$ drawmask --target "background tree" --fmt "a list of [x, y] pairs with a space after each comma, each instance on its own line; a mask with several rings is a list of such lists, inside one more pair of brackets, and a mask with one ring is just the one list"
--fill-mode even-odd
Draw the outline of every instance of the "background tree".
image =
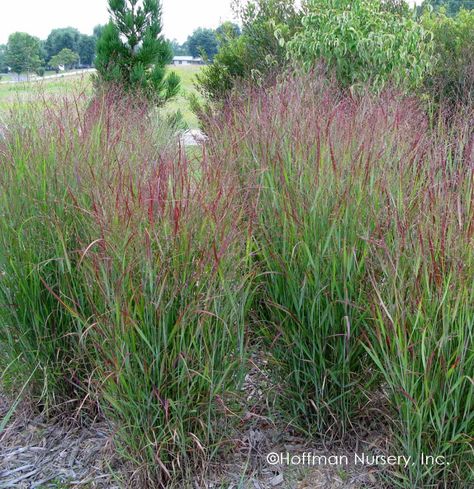
[[240, 26], [232, 22], [228, 21], [221, 24], [216, 30], [216, 34], [219, 44], [223, 38], [224, 39], [228, 38], [233, 39], [241, 35], [241, 30]]
[[0, 45], [0, 73], [4, 73], [8, 72], [8, 66], [6, 62], [6, 54], [7, 46], [5, 45]]
[[201, 56], [210, 60], [213, 60], [218, 51], [218, 43], [215, 30], [203, 28], [198, 28], [188, 38], [187, 43], [190, 55], [196, 58]]
[[474, 10], [474, 0], [426, 0], [422, 3], [420, 11], [425, 11], [427, 6], [432, 6], [434, 10], [439, 11], [443, 6], [446, 10], [446, 14], [449, 16], [453, 16], [457, 14], [461, 9], [470, 10]]
[[67, 48], [64, 48], [56, 55], [52, 57], [48, 64], [54, 69], [58, 70], [60, 66], [65, 66], [63, 67], [67, 69], [72, 67], [78, 63], [80, 58], [77, 53]]
[[166, 65], [172, 61], [172, 50], [161, 34], [162, 29], [161, 18], [161, 4], [156, 0], [109, 0], [109, 12], [111, 16], [111, 20], [104, 30], [97, 44], [97, 54], [95, 62], [98, 73], [98, 81], [117, 83], [128, 89], [134, 89], [142, 91], [145, 95], [159, 104], [164, 102], [177, 94], [179, 90], [179, 77], [174, 73], [166, 74]]
[[43, 62], [47, 60], [46, 41], [47, 40], [41, 40], [39, 41], [40, 49], [40, 57]]
[[169, 43], [173, 53], [173, 56], [188, 56], [189, 54], [189, 48], [187, 42], [180, 44], [178, 40], [174, 39], [170, 41], [169, 42]]
[[46, 61], [49, 61], [54, 55], [58, 54], [61, 50], [66, 48], [77, 53], [79, 50], [79, 43], [82, 35], [76, 28], [69, 27], [52, 30], [45, 42]]
[[42, 62], [40, 55], [40, 43], [39, 39], [26, 33], [17, 32], [9, 36], [6, 52], [6, 62], [13, 72], [17, 73], [17, 74], [33, 72], [41, 66]]
[[93, 63], [95, 55], [97, 39], [93, 36], [89, 36], [87, 35], [81, 34], [78, 45], [78, 52], [80, 59], [81, 64], [91, 66]]
[[102, 35], [104, 28], [105, 30], [106, 25], [104, 25], [98, 24], [100, 25], [96, 25], [93, 29], [93, 37], [97, 38], [95, 39], [98, 40], [101, 36]]

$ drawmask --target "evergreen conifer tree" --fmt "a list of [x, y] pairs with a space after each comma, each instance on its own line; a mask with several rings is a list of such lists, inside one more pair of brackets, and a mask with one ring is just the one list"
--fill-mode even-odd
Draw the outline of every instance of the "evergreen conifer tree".
[[162, 27], [161, 18], [161, 5], [159, 0], [108, 0], [110, 17], [110, 21], [103, 30], [97, 44], [97, 53], [95, 64], [98, 74], [97, 81], [118, 84], [126, 90], [141, 92], [156, 103], [161, 104], [177, 94], [180, 81], [178, 76], [172, 72], [166, 75], [166, 65], [172, 61], [172, 50], [168, 43], [161, 34]]

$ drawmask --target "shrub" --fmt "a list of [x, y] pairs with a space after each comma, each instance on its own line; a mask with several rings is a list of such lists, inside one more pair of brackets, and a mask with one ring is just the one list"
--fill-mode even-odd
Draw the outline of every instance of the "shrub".
[[212, 101], [222, 100], [238, 82], [249, 80], [261, 82], [279, 72], [286, 63], [286, 53], [283, 41], [292, 37], [299, 26], [299, 16], [292, 0], [255, 0], [247, 3], [236, 11], [242, 21], [242, 35], [227, 36], [226, 41], [221, 44], [213, 63], [205, 68], [197, 77], [197, 88], [207, 101]]
[[432, 76], [426, 78], [425, 84], [427, 88], [437, 101], [456, 105], [460, 103], [469, 104], [474, 100], [474, 61], [472, 55], [474, 48], [474, 10], [469, 11], [461, 9], [454, 17], [447, 16], [444, 9], [437, 13], [426, 10], [421, 20], [424, 27], [433, 34], [435, 61]]
[[335, 71], [338, 81], [347, 88], [369, 83], [374, 89], [379, 90], [389, 82], [407, 90], [419, 87], [430, 67], [431, 51], [430, 37], [423, 27], [416, 22], [406, 10], [390, 8], [380, 0], [333, 0], [329, 2], [321, 0], [309, 0], [302, 21], [302, 30], [288, 43], [289, 55], [297, 58], [307, 67], [312, 68], [316, 62], [323, 60], [329, 68]]

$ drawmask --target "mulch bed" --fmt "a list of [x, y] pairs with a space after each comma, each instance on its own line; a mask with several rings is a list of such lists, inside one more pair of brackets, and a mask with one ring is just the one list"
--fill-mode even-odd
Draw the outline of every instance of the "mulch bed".
[[[4, 431], [0, 436], [0, 488], [52, 488], [77, 487], [100, 488], [119, 488], [119, 484], [113, 479], [107, 466], [116, 464], [112, 448], [110, 427], [104, 422], [96, 422], [86, 427], [72, 421], [46, 420], [40, 415], [35, 414], [27, 405], [20, 405]], [[0, 421], [7, 414], [10, 404], [6, 397], [0, 395]]]
[[[294, 433], [274, 411], [274, 398], [276, 390], [267, 373], [266, 360], [259, 354], [252, 357], [250, 370], [243, 388], [245, 413], [232, 440], [232, 447], [225, 458], [211, 465], [204, 476], [195, 476], [188, 482], [181, 482], [172, 488], [185, 489], [383, 489], [379, 468], [353, 464], [335, 465], [331, 464], [307, 465], [269, 464], [266, 457], [270, 453], [287, 453], [298, 456], [310, 452], [318, 456], [345, 455], [349, 461], [353, 461], [355, 452], [388, 453], [388, 437], [382, 420], [384, 416], [368, 415], [366, 422], [359, 423], [358, 432], [342, 443], [335, 441], [330, 444], [310, 441]], [[54, 488], [59, 489], [79, 487], [112, 489], [122, 487], [140, 489], [135, 483], [127, 484], [127, 472], [114, 453], [112, 440], [113, 432], [112, 427], [102, 420], [83, 427], [75, 421], [47, 420], [32, 411], [27, 405], [20, 405], [4, 431], [0, 436], [0, 489], [13, 488]], [[11, 402], [0, 393], [0, 421], [6, 415]], [[113, 477], [110, 469], [122, 480]]]

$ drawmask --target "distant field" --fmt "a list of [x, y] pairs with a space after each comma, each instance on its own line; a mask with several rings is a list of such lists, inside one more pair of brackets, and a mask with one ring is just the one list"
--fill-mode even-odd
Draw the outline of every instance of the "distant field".
[[82, 91], [92, 91], [91, 74], [85, 74], [68, 78], [59, 78], [41, 81], [29, 82], [23, 82], [8, 84], [0, 84], [0, 114], [14, 108], [36, 103], [41, 99], [53, 96], [67, 95], [69, 93], [79, 93]]
[[[18, 104], [22, 105], [30, 103], [34, 103], [41, 98], [51, 96], [66, 95], [69, 93], [78, 93], [84, 91], [92, 91], [91, 74], [85, 74], [76, 77], [46, 80], [38, 82], [24, 82], [12, 84], [0, 84], [0, 114], [13, 108]], [[197, 66], [170, 66], [170, 70], [175, 71], [181, 78], [182, 84], [181, 93], [171, 102], [165, 108], [165, 113], [171, 113], [175, 111], [180, 110], [190, 127], [197, 127], [197, 119], [191, 111], [189, 107], [188, 98], [190, 94], [196, 92], [193, 84], [195, 75], [200, 71], [201, 67]]]

